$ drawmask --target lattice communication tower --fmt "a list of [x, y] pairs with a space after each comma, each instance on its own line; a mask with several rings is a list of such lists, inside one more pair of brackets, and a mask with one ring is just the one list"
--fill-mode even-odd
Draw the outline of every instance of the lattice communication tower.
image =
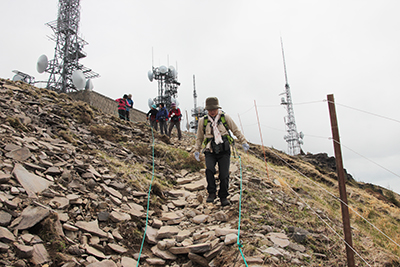
[[286, 96], [281, 98], [281, 105], [285, 106], [288, 115], [284, 117], [287, 133], [284, 138], [288, 145], [288, 154], [293, 156], [302, 153], [301, 146], [303, 144], [303, 140], [302, 140], [304, 136], [302, 132], [298, 133], [295, 120], [294, 112], [290, 88], [287, 77], [286, 66], [284, 52], [282, 38], [281, 40], [281, 44], [283, 60], [284, 65], [285, 83], [285, 92], [281, 94]]
[[87, 56], [83, 49], [84, 46], [88, 44], [85, 40], [78, 36], [78, 32], [80, 19], [80, 0], [59, 0], [59, 7], [57, 20], [45, 24], [53, 30], [53, 35], [49, 38], [56, 43], [54, 59], [48, 61], [46, 56], [42, 55], [38, 61], [37, 70], [41, 73], [45, 71], [50, 74], [47, 83], [47, 88], [54, 91], [61, 92], [69, 92], [82, 89], [93, 89], [90, 79], [99, 77], [99, 75], [78, 62]]
[[205, 115], [205, 109], [201, 106], [197, 106], [197, 95], [195, 83], [195, 75], [193, 75], [193, 93], [194, 103], [194, 107], [191, 111], [191, 115], [194, 119], [194, 120], [190, 122], [190, 129], [195, 132], [197, 132], [198, 126], [198, 119]]
[[148, 104], [150, 108], [152, 104], [160, 105], [160, 103], [164, 103], [165, 107], [169, 110], [171, 108], [171, 104], [174, 103], [179, 106], [177, 99], [178, 87], [180, 86], [180, 82], [177, 81], [177, 72], [174, 66], [167, 67], [163, 65], [159, 67], [152, 67], [152, 70], [148, 70], [148, 77], [151, 83], [154, 79], [158, 81], [158, 96], [153, 99], [150, 98]]

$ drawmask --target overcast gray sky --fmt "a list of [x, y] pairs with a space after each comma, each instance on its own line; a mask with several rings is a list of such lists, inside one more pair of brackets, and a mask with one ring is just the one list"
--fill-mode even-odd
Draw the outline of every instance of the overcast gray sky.
[[[157, 83], [148, 81], [147, 72], [152, 68], [152, 48], [154, 57], [154, 66], [173, 65], [178, 69], [178, 79], [181, 83], [178, 93], [181, 111], [193, 109], [193, 74], [196, 78], [198, 105], [204, 106], [205, 97], [217, 96], [223, 109], [239, 124], [239, 115], [247, 139], [253, 143], [261, 143], [254, 104], [256, 100], [265, 145], [287, 152], [287, 145], [283, 138], [286, 133], [283, 118], [287, 112], [280, 104], [280, 93], [284, 92], [284, 76], [280, 40], [281, 35], [284, 43], [288, 77], [294, 105], [297, 129], [305, 134], [303, 150], [314, 154], [324, 152], [333, 155], [328, 107], [325, 100], [328, 94], [335, 95], [345, 168], [359, 181], [375, 183], [400, 193], [399, 117], [400, 30], [399, 1], [339, 0], [332, 1], [320, 0], [299, 1], [295, 0], [266, 1], [262, 0], [191, 0], [149, 1], [119, 0], [114, 1], [96, 0], [81, 0], [80, 34], [89, 44], [84, 49], [88, 56], [80, 62], [102, 76], [93, 80], [95, 91], [115, 99], [131, 92], [137, 109], [148, 112], [147, 100], [157, 95]], [[54, 32], [44, 24], [57, 19], [58, 0], [2, 0], [1, 5], [0, 77], [13, 79], [12, 70], [19, 70], [35, 77], [36, 81], [47, 80], [47, 74], [36, 73], [36, 61], [43, 53], [53, 59], [55, 44], [47, 38]]]

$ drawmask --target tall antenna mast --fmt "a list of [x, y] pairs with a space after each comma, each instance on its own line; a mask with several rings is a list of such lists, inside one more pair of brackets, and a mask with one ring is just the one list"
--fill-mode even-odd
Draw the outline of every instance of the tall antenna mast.
[[193, 93], [194, 103], [194, 107], [191, 111], [191, 115], [194, 119], [194, 120], [190, 122], [190, 129], [194, 131], [195, 132], [197, 132], [198, 126], [198, 122], [199, 118], [205, 115], [205, 111], [203, 107], [199, 106], [197, 106], [197, 94], [195, 82], [195, 75], [193, 75]]
[[282, 37], [280, 37], [283, 61], [284, 66], [285, 84], [285, 92], [281, 94], [287, 96], [281, 98], [281, 105], [285, 105], [287, 112], [287, 116], [284, 117], [287, 133], [284, 138], [288, 144], [288, 154], [294, 156], [292, 155], [297, 155], [301, 153], [301, 146], [304, 142], [302, 140], [304, 136], [302, 132], [298, 133], [296, 125], [292, 100], [290, 89], [288, 82], [286, 66]]
[[194, 106], [194, 110], [197, 110], [197, 94], [195, 84], [195, 75], [193, 75], [193, 90]]

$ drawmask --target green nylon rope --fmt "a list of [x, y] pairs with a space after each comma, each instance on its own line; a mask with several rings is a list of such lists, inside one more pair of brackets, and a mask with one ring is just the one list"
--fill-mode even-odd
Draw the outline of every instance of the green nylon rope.
[[147, 232], [148, 218], [149, 210], [150, 196], [152, 184], [154, 177], [155, 162], [154, 159], [154, 145], [155, 141], [154, 136], [153, 129], [154, 128], [150, 127], [152, 132], [152, 176], [149, 188], [148, 195], [147, 205], [146, 220], [145, 230], [143, 236], [142, 242], [140, 250], [139, 255], [136, 266], [139, 266], [140, 260], [141, 255], [144, 244], [146, 233]]
[[[155, 162], [154, 159], [154, 143], [155, 141], [154, 136], [153, 129], [154, 128], [150, 127], [152, 132], [152, 176], [149, 188], [148, 195], [147, 205], [145, 230], [143, 236], [140, 250], [139, 255], [137, 262], [137, 267], [139, 266], [140, 260], [141, 255], [144, 244], [148, 223], [149, 206], [150, 200], [150, 196], [152, 184], [154, 177]], [[240, 190], [239, 211], [238, 233], [237, 243], [238, 247], [243, 259], [246, 266], [248, 267], [247, 263], [244, 256], [242, 249], [241, 250], [242, 245], [240, 242], [240, 235], [241, 215], [241, 211], [242, 189], [242, 164], [240, 155], [237, 153], [236, 146], [235, 148], [237, 156], [238, 154], [240, 165]]]
[[247, 263], [245, 259], [245, 257], [241, 248], [242, 248], [242, 244], [240, 242], [240, 234], [241, 216], [241, 210], [242, 192], [242, 165], [241, 156], [237, 153], [239, 158], [240, 166], [240, 191], [239, 208], [239, 216], [238, 227], [238, 231], [237, 244], [240, 252], [242, 256], [244, 262], [247, 267], [248, 267]]

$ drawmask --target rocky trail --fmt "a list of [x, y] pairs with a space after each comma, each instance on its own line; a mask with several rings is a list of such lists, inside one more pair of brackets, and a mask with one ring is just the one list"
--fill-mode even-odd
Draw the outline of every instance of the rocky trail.
[[[64, 94], [59, 95], [44, 89], [33, 88], [27, 85], [0, 79], [0, 266], [61, 266], [65, 267], [84, 266], [168, 266], [172, 267], [209, 266], [246, 266], [237, 245], [239, 219], [240, 183], [246, 190], [242, 198], [243, 212], [240, 237], [248, 266], [317, 266], [329, 257], [322, 248], [318, 251], [312, 250], [305, 240], [310, 237], [317, 246], [335, 248], [322, 231], [298, 228], [294, 222], [290, 225], [275, 218], [273, 213], [254, 206], [254, 196], [250, 192], [261, 192], [262, 200], [276, 206], [281, 210], [305, 210], [304, 204], [282, 190], [278, 180], [268, 179], [245, 168], [241, 177], [241, 167], [237, 159], [233, 159], [231, 165], [230, 206], [222, 207], [218, 199], [213, 203], [206, 203], [207, 192], [203, 165], [192, 159], [193, 136], [185, 132], [182, 141], [154, 133], [154, 163], [152, 155], [153, 136], [150, 128], [143, 122], [124, 122], [115, 117], [93, 110], [86, 103], [74, 101]], [[148, 202], [150, 181], [154, 180]], [[335, 261], [342, 264], [345, 259], [337, 257]], [[145, 240], [142, 247], [143, 234], [146, 229]]]

